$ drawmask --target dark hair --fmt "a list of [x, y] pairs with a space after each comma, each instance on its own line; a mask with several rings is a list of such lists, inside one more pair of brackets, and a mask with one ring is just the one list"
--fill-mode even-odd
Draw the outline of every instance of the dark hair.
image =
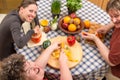
[[107, 13], [110, 9], [120, 10], [120, 0], [109, 0], [108, 4], [107, 5], [106, 9]]
[[18, 8], [19, 11], [20, 7], [24, 7], [23, 8], [27, 7], [31, 4], [35, 4], [37, 7], [37, 4], [35, 0], [23, 0]]
[[3, 59], [3, 61], [1, 61], [0, 66], [0, 80], [25, 80], [25, 77], [24, 72], [25, 74], [24, 67], [25, 59], [23, 55], [17, 54], [13, 54], [7, 58]]

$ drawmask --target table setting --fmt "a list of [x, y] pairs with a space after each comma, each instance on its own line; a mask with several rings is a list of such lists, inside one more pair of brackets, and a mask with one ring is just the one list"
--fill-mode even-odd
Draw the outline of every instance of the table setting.
[[[102, 25], [108, 24], [110, 22], [110, 18], [108, 14], [96, 5], [92, 3], [87, 0], [80, 0], [82, 1], [81, 4], [82, 4], [81, 8], [74, 12], [71, 16], [66, 5], [67, 4], [66, 0], [60, 0], [61, 4], [60, 10], [59, 13], [59, 17], [57, 12], [57, 18], [53, 17], [53, 15], [51, 11], [52, 0], [39, 0], [36, 2], [38, 5], [38, 9], [37, 16], [39, 20], [41, 28], [42, 34], [41, 40], [39, 43], [35, 44], [31, 41], [27, 42], [29, 43], [21, 49], [17, 48], [16, 44], [15, 46], [15, 50], [16, 48], [17, 53], [25, 55], [25, 58], [28, 60], [34, 61], [41, 53], [43, 49], [43, 42], [47, 40], [49, 40], [52, 42], [56, 41], [56, 40], [64, 42], [63, 44], [64, 46], [63, 47], [66, 51], [66, 55], [68, 56], [69, 60], [69, 67], [72, 74], [74, 80], [101, 80], [101, 78], [103, 78], [105, 74], [108, 70], [108, 65], [104, 60], [100, 54], [95, 44], [91, 44], [87, 43], [84, 39], [83, 40], [80, 34], [84, 31], [89, 31], [89, 30], [86, 26], [84, 21], [88, 19], [89, 23], [94, 23], [94, 27], [95, 26], [99, 24]], [[45, 70], [46, 72], [47, 77], [50, 78], [47, 80], [59, 80], [59, 76], [60, 74], [58, 62], [56, 58], [55, 60], [56, 54], [58, 59], [59, 56], [57, 52], [54, 52], [50, 57], [48, 64]], [[111, 31], [105, 35], [103, 41], [105, 45], [109, 46], [109, 42], [111, 35], [112, 31]], [[80, 38], [78, 39], [80, 40], [76, 39], [74, 46], [69, 45], [69, 44], [67, 41], [68, 36], [75, 36], [75, 38]], [[53, 23], [55, 22], [57, 26], [57, 28], [51, 29], [47, 31], [44, 31], [45, 26], [51, 26], [51, 22]], [[23, 28], [26, 26], [24, 26], [21, 31], [25, 33], [27, 30]], [[70, 26], [76, 26], [76, 28], [74, 29], [69, 29]], [[69, 50], [70, 48], [70, 51], [66, 49], [65, 47], [66, 45]], [[43, 25], [40, 23], [45, 23], [48, 25]], [[69, 21], [69, 25], [67, 22], [68, 19]], [[67, 20], [64, 18], [67, 17]], [[42, 22], [40, 21], [45, 20]], [[27, 27], [28, 31], [30, 28], [28, 29]], [[67, 29], [66, 27], [67, 25]]]

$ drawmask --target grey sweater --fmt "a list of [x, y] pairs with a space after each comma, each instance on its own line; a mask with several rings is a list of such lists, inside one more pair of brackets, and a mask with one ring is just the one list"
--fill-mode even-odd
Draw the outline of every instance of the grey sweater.
[[32, 35], [34, 32], [33, 30], [29, 30], [25, 36], [25, 33], [22, 37], [21, 34], [22, 34], [21, 31], [22, 26], [21, 28], [21, 26], [23, 22], [20, 18], [18, 13], [15, 9], [14, 11], [10, 12], [3, 20], [0, 25], [0, 60], [1, 60], [6, 57], [14, 53], [16, 53], [16, 52], [14, 48], [14, 44], [15, 42], [18, 48], [23, 48], [27, 43], [30, 39]]

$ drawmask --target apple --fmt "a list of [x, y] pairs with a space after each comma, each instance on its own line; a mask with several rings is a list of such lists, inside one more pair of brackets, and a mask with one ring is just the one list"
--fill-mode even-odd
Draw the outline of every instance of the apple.
[[78, 16], [74, 13], [71, 13], [70, 16], [72, 18], [76, 18]]
[[62, 23], [62, 27], [65, 29], [69, 28], [68, 27], [68, 24], [66, 23]]

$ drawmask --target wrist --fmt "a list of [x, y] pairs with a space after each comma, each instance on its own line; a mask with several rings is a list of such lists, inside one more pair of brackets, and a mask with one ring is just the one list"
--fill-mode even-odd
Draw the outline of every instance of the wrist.
[[67, 64], [67, 62], [63, 61], [59, 61], [60, 66], [66, 66]]
[[97, 36], [95, 36], [93, 41], [96, 43], [100, 40]]
[[59, 59], [59, 63], [62, 64], [67, 64], [67, 61], [63, 59]]
[[108, 30], [114, 27], [114, 25], [111, 21], [111, 23], [107, 25], [107, 28]]
[[56, 49], [54, 49], [52, 43], [47, 49], [50, 51], [48, 52], [52, 52]]

